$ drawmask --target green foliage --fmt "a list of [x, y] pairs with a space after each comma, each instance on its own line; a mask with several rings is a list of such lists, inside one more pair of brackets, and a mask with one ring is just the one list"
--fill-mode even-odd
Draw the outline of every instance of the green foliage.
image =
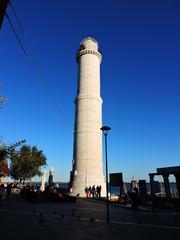
[[4, 161], [6, 158], [7, 160], [8, 154], [6, 147], [2, 145], [0, 145], [0, 163]]
[[17, 180], [24, 180], [29, 179], [36, 175], [40, 175], [41, 174], [40, 170], [41, 166], [45, 166], [46, 164], [46, 158], [42, 151], [43, 150], [39, 150], [34, 146], [32, 147], [26, 144], [25, 145], [26, 140], [19, 141], [12, 144], [6, 145], [3, 140], [1, 136], [0, 139], [0, 172], [3, 172], [6, 176], [8, 173], [8, 167], [7, 160], [9, 160], [10, 164], [9, 175], [13, 178]]
[[18, 146], [19, 146], [25, 143], [26, 141], [24, 140], [13, 143], [15, 144], [5, 145], [2, 139], [2, 136], [0, 139], [0, 163], [3, 162], [8, 159]]
[[1, 144], [0, 147], [0, 177], [4, 176], [8, 174], [8, 162], [7, 164], [8, 153], [6, 148], [5, 145]]
[[7, 150], [5, 144], [4, 144], [2, 136], [0, 136], [0, 164], [4, 162], [4, 161], [7, 157]]
[[38, 148], [34, 146], [32, 147], [28, 145], [23, 145], [20, 149], [19, 151], [18, 151], [14, 149], [11, 151], [10, 162], [10, 173], [11, 177], [17, 180], [21, 180], [20, 181], [32, 178], [33, 177], [36, 175], [40, 175], [41, 174], [40, 170], [41, 166], [45, 166], [46, 164], [46, 158], [42, 151], [37, 149]]

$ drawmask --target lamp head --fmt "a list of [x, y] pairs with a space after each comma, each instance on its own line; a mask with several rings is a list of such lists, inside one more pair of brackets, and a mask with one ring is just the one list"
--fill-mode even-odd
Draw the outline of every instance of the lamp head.
[[110, 130], [112, 129], [108, 126], [104, 126], [100, 128], [103, 132], [104, 135], [107, 135], [109, 130]]

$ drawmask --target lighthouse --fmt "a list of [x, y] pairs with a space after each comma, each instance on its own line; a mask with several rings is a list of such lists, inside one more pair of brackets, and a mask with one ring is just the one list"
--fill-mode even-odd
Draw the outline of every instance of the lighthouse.
[[73, 164], [71, 174], [71, 179], [70, 179], [72, 190], [73, 196], [78, 194], [81, 198], [85, 196], [85, 188], [93, 185], [97, 186], [101, 186], [101, 194], [102, 196], [106, 194], [105, 180], [103, 174], [102, 147], [102, 133], [100, 129], [102, 126], [102, 99], [100, 95], [100, 65], [102, 60], [102, 56], [98, 49], [98, 43], [95, 39], [88, 37], [83, 40], [80, 44], [80, 47], [77, 53], [76, 58], [78, 66], [78, 74], [77, 95], [75, 99], [75, 110], [74, 133], [73, 158]]

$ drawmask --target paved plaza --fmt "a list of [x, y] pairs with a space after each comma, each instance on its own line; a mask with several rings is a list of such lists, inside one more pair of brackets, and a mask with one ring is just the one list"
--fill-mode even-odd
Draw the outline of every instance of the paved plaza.
[[12, 239], [39, 239], [41, 238], [45, 240], [68, 239], [110, 239], [133, 239], [144, 240], [167, 239], [180, 240], [180, 210], [164, 210], [152, 212], [145, 210], [141, 210], [133, 211], [129, 208], [113, 205], [110, 206], [110, 222], [106, 223], [106, 204], [103, 202], [95, 200], [79, 199], [75, 202], [47, 203], [41, 203], [35, 204], [27, 202], [20, 198], [20, 196], [16, 194], [11, 196], [11, 199], [7, 201], [5, 199], [0, 205], [0, 217], [1, 237], [7, 240]]

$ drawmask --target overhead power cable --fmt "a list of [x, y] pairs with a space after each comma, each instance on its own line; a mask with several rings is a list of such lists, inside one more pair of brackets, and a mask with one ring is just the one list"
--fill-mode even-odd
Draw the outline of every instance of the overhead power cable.
[[34, 78], [40, 85], [47, 98], [51, 104], [58, 115], [59, 118], [59, 109], [52, 96], [49, 92], [46, 82], [43, 78], [39, 67], [34, 61], [33, 59], [32, 50], [31, 46], [26, 36], [25, 37], [25, 32], [23, 27], [20, 21], [13, 5], [11, 1], [9, 1], [9, 4], [11, 8], [14, 15], [16, 21], [21, 31], [21, 33], [26, 43], [26, 47], [25, 49], [24, 45], [20, 39], [14, 26], [13, 25], [11, 20], [7, 13], [6, 12], [6, 16], [10, 26], [12, 29], [21, 48], [22, 49], [25, 56], [32, 72]]
[[9, 1], [9, 5], [11, 8], [16, 20], [18, 24], [20, 29], [21, 29], [22, 34], [24, 35], [24, 31], [19, 19], [17, 15], [14, 7], [11, 1]]
[[21, 42], [20, 38], [19, 38], [17, 33], [9, 17], [7, 13], [5, 13], [5, 15], [11, 28], [13, 31], [20, 46], [23, 51], [23, 52], [26, 56], [26, 52], [24, 48], [22, 43]]

